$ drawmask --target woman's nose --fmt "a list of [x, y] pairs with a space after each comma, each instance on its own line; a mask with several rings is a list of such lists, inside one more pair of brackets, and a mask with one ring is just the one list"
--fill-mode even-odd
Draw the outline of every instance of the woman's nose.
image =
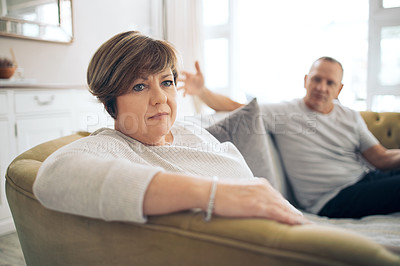
[[151, 105], [161, 104], [162, 103], [166, 103], [167, 101], [167, 95], [165, 91], [159, 86], [155, 86], [151, 89], [151, 93], [150, 100]]

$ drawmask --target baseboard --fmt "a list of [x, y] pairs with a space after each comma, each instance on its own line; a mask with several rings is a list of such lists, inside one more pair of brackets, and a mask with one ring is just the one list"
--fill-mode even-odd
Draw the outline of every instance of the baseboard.
[[5, 235], [12, 232], [16, 231], [15, 226], [13, 222], [13, 221], [12, 217], [10, 217], [0, 220], [0, 236]]

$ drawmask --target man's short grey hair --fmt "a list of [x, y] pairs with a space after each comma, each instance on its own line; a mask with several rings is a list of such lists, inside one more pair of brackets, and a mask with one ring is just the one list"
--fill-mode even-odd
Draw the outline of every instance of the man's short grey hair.
[[322, 56], [324, 57], [321, 57], [314, 61], [310, 69], [310, 71], [311, 71], [316, 63], [320, 61], [325, 61], [333, 63], [337, 63], [340, 67], [342, 72], [342, 79], [343, 77], [344, 70], [342, 64], [337, 60], [331, 57], [327, 56]]

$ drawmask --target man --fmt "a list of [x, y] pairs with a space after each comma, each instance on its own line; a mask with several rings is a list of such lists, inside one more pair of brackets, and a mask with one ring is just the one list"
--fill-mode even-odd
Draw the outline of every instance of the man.
[[[321, 57], [313, 63], [308, 74], [304, 77], [304, 86], [306, 90], [305, 98], [277, 104], [260, 105], [260, 108], [266, 128], [274, 137], [283, 160], [285, 168], [297, 199], [302, 208], [310, 212], [324, 216], [340, 218], [340, 217], [357, 218], [369, 215], [391, 213], [400, 211], [400, 149], [388, 150], [381, 145], [368, 129], [359, 113], [343, 106], [337, 100], [338, 96], [343, 87], [342, 81], [343, 73], [342, 65], [334, 59], [329, 57]], [[209, 106], [217, 111], [228, 111], [236, 109], [243, 105], [221, 95], [213, 93], [204, 86], [204, 79], [198, 63], [196, 61], [196, 74], [184, 72], [185, 78], [181, 80], [185, 84], [179, 89], [184, 89], [186, 94], [197, 95]], [[370, 170], [372, 166], [380, 170]]]

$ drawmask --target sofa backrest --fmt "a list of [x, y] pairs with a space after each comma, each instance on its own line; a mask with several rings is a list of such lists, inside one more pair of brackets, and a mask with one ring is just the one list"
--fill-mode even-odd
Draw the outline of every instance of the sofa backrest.
[[378, 112], [364, 111], [360, 113], [365, 121], [369, 129], [380, 142], [383, 146], [389, 149], [400, 148], [400, 113], [394, 112]]

